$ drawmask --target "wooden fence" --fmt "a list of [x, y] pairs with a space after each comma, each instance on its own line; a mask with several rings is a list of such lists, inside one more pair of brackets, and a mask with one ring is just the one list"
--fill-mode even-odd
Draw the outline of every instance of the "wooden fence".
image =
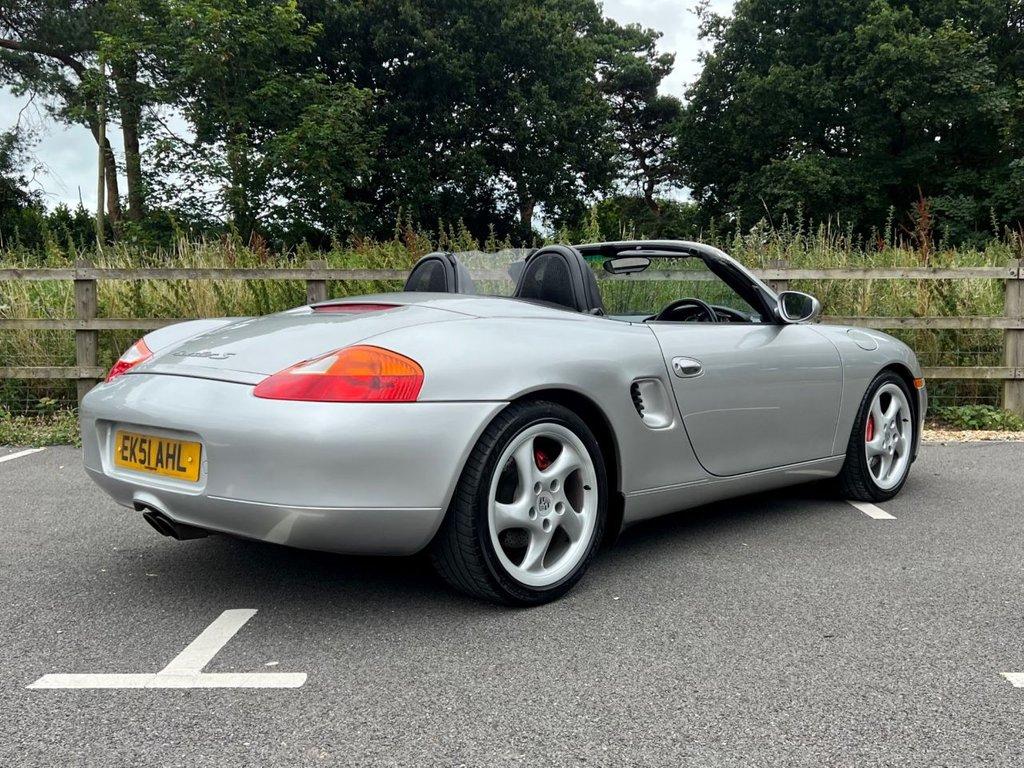
[[[0, 319], [0, 331], [17, 329], [64, 330], [76, 333], [76, 365], [67, 367], [0, 367], [0, 378], [76, 379], [79, 399], [106, 374], [98, 365], [99, 331], [129, 329], [148, 331], [190, 318], [99, 318], [97, 303], [97, 280], [247, 280], [306, 281], [308, 301], [326, 300], [328, 281], [373, 280], [401, 282], [407, 275], [406, 271], [367, 269], [330, 269], [322, 262], [310, 262], [303, 268], [230, 269], [156, 268], [140, 269], [97, 268], [80, 261], [74, 268], [52, 269], [0, 268], [0, 281], [74, 281], [75, 317], [64, 319]], [[915, 267], [802, 269], [781, 267], [754, 271], [777, 290], [785, 289], [792, 280], [931, 280], [986, 279], [1003, 281], [1005, 293], [1005, 308], [1003, 316], [935, 317], [826, 317], [823, 322], [882, 329], [996, 329], [1004, 332], [1004, 358], [1002, 366], [940, 367], [924, 368], [927, 379], [1003, 380], [1003, 407], [1024, 415], [1024, 259], [1003, 266], [940, 268]], [[626, 278], [640, 281], [693, 279], [693, 274], [650, 270]], [[507, 280], [503, 271], [473, 271], [476, 279]]]

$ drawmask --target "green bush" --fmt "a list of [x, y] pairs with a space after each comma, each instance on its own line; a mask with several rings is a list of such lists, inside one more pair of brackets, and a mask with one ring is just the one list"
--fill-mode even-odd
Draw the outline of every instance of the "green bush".
[[29, 446], [40, 446], [69, 444], [80, 445], [79, 423], [76, 412], [71, 410], [61, 410], [53, 412], [28, 415], [13, 415], [5, 409], [0, 408], [0, 445]]
[[1014, 413], [1000, 409], [990, 405], [959, 405], [933, 408], [931, 414], [934, 419], [944, 425], [955, 428], [969, 430], [1024, 431], [1024, 419]]

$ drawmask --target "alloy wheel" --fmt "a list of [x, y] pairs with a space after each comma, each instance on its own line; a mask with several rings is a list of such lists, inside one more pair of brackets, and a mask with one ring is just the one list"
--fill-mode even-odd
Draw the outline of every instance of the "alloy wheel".
[[880, 387], [873, 397], [865, 426], [864, 445], [869, 472], [874, 483], [882, 490], [890, 490], [902, 482], [910, 463], [913, 438], [912, 413], [905, 394], [899, 386], [893, 383], [888, 383]]
[[515, 437], [503, 451], [490, 485], [488, 519], [491, 542], [500, 563], [507, 573], [522, 584], [535, 588], [551, 586], [571, 574], [589, 550], [597, 523], [598, 497], [596, 472], [590, 453], [577, 435], [562, 424], [543, 423], [530, 426]]

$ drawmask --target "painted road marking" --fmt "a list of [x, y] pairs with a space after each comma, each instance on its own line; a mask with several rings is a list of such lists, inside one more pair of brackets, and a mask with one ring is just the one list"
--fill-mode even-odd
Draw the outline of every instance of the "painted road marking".
[[872, 504], [850, 500], [847, 502], [860, 511], [872, 518], [878, 520], [893, 520], [897, 518]]
[[1024, 688], [1024, 673], [999, 673], [1004, 677], [1016, 688]]
[[0, 463], [9, 461], [44, 451], [46, 448], [36, 448], [32, 449], [28, 449], [2, 456], [0, 456]]
[[47, 674], [26, 687], [32, 689], [126, 689], [149, 688], [299, 688], [306, 682], [307, 673], [203, 673], [203, 669], [237, 632], [258, 612], [254, 609], [232, 609], [224, 612], [160, 672], [145, 674]]

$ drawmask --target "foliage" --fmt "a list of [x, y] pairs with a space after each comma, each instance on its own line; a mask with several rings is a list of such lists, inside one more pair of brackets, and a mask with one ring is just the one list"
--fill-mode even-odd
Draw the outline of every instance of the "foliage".
[[679, 177], [677, 142], [683, 106], [677, 97], [658, 93], [664, 79], [672, 72], [674, 56], [657, 52], [656, 43], [661, 34], [635, 26], [621, 27], [608, 21], [607, 45], [609, 52], [601, 81], [601, 88], [612, 110], [611, 128], [618, 147], [616, 158], [619, 177], [626, 186], [636, 190], [646, 204], [656, 216], [661, 213], [661, 202], [655, 197], [672, 185]]
[[39, 198], [27, 189], [27, 181], [19, 171], [23, 152], [23, 139], [15, 128], [0, 134], [0, 246], [17, 242], [22, 239], [32, 242], [38, 242], [41, 238], [41, 222], [44, 217], [44, 212]]
[[[303, 244], [326, 249], [338, 238], [385, 238], [397, 218], [426, 228], [438, 221], [457, 222], [479, 241], [490, 235], [535, 243], [538, 222], [560, 231], [614, 230], [628, 220], [637, 232], [669, 237], [700, 228], [720, 235], [744, 233], [763, 219], [769, 229], [781, 229], [783, 220], [832, 224], [881, 239], [934, 231], [937, 243], [979, 247], [1024, 225], [1024, 4], [1002, 0], [816, 0], [802, 4], [739, 0], [729, 19], [702, 10], [702, 35], [712, 45], [685, 105], [664, 87], [675, 61], [659, 49], [659, 32], [607, 19], [598, 0], [374, 0], [368, 3], [315, 0], [6, 0], [0, 8], [0, 76], [17, 94], [36, 94], [58, 120], [87, 126], [98, 137], [100, 104], [107, 104], [107, 131], [121, 133], [124, 156], [106, 150], [108, 237], [137, 245], [170, 247], [176, 239], [230, 234], [287, 249]], [[49, 227], [38, 205], [17, 203], [17, 242], [42, 250], [69, 237], [81, 245], [79, 226]], [[684, 185], [691, 186], [697, 207], [672, 201]], [[120, 175], [126, 177], [128, 206], [121, 216]], [[924, 262], [935, 248], [918, 248]]]
[[930, 416], [939, 422], [952, 428], [970, 430], [1015, 431], [1024, 431], [1024, 418], [1010, 412], [988, 405], [961, 405], [957, 406], [942, 406], [931, 409]]
[[15, 415], [0, 406], [0, 445], [25, 446], [39, 446], [69, 444], [80, 445], [80, 435], [77, 412], [70, 409], [63, 409], [50, 412], [27, 415]]
[[[701, 232], [699, 211], [693, 203], [654, 197], [655, 206], [651, 206], [644, 198], [627, 195], [612, 195], [592, 205], [590, 219], [585, 228], [576, 227], [577, 236], [566, 238], [575, 242], [601, 240], [640, 239], [644, 238], [685, 240], [698, 238]], [[586, 233], [586, 227], [596, 228], [597, 238]]]
[[[0, 70], [22, 92], [43, 94], [59, 119], [95, 127], [101, 97], [122, 131], [130, 202], [127, 221], [117, 215], [120, 204], [116, 187], [106, 200], [115, 238], [144, 241], [179, 228], [191, 233], [224, 232], [326, 246], [334, 236], [387, 236], [389, 222], [403, 216], [423, 226], [439, 220], [460, 221], [480, 240], [491, 231], [529, 242], [536, 221], [578, 222], [593, 199], [613, 189], [618, 178], [637, 187], [653, 207], [655, 193], [672, 183], [675, 167], [668, 151], [675, 139], [669, 129], [680, 112], [678, 100], [656, 93], [673, 60], [655, 51], [657, 33], [605, 19], [596, 0], [484, 0], [470, 4], [431, 0], [381, 0], [371, 3], [326, 3], [319, 0], [16, 0], [0, 11]], [[107, 172], [115, 184], [122, 160], [109, 155]], [[98, 74], [101, 55], [109, 66], [106, 81]]]
[[25, 135], [15, 128], [0, 134], [0, 248], [19, 248], [42, 253], [48, 244], [57, 243], [66, 248], [82, 248], [95, 242], [95, 230], [92, 216], [80, 205], [73, 211], [62, 204], [47, 213], [38, 191], [29, 188], [29, 182], [21, 171], [27, 151]]
[[439, 220], [461, 221], [481, 240], [492, 228], [501, 236], [515, 232], [518, 239], [532, 239], [532, 225], [539, 208], [552, 220], [582, 215], [584, 199], [611, 186], [615, 148], [607, 130], [609, 110], [598, 85], [610, 38], [622, 30], [603, 18], [594, 0], [485, 0], [473, 3], [395, 0], [356, 5], [302, 2], [299, 9], [324, 30], [311, 57], [330, 82], [341, 82], [374, 92], [369, 124], [380, 137], [363, 187], [355, 194], [368, 214], [358, 231], [379, 237], [387, 234], [382, 225], [402, 214], [423, 225]]
[[713, 46], [692, 89], [680, 135], [684, 177], [709, 216], [736, 215], [745, 223], [799, 212], [820, 222], [833, 214], [866, 230], [881, 227], [892, 208], [902, 222], [918, 199], [929, 199], [941, 233], [949, 242], [963, 243], [1005, 225], [1018, 226], [1024, 219], [1024, 167], [1020, 162], [1024, 100], [1024, 6], [1002, 0], [913, 0], [904, 3], [827, 0], [786, 5], [770, 0], [738, 0], [732, 19], [704, 12], [702, 34]]
[[218, 215], [245, 238], [258, 231], [266, 232], [283, 200], [292, 203], [291, 217], [314, 227], [343, 225], [348, 217], [346, 189], [367, 161], [367, 136], [363, 135], [362, 117], [368, 101], [352, 88], [331, 86], [315, 72], [298, 65], [300, 57], [312, 50], [320, 27], [308, 24], [292, 0], [170, 0], [152, 4], [150, 22], [129, 30], [116, 43], [140, 48], [159, 98], [174, 107], [189, 125], [190, 138], [166, 130], [153, 147], [155, 174], [150, 181], [162, 203], [182, 207], [192, 220]]

